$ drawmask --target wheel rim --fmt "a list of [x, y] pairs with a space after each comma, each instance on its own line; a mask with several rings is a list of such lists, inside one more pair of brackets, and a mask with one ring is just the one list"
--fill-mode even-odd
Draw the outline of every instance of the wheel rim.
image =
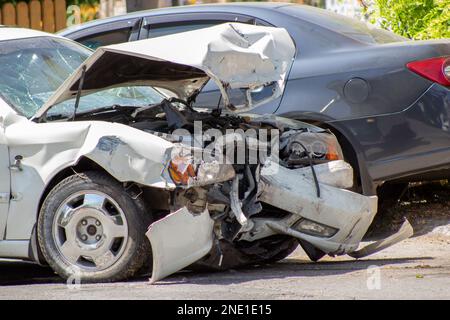
[[53, 223], [52, 234], [54, 242], [61, 256], [66, 262], [85, 271], [98, 271], [106, 269], [118, 261], [123, 253], [128, 241], [128, 227], [126, 217], [117, 202], [107, 195], [99, 191], [85, 190], [74, 194], [64, 200], [57, 210]]

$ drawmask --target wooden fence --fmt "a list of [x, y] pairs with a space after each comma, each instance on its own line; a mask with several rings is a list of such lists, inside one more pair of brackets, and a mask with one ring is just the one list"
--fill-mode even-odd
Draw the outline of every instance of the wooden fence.
[[[21, 1], [14, 5], [10, 3], [4, 4], [0, 9], [0, 25], [4, 25], [24, 27], [49, 32], [56, 32], [66, 27], [67, 23], [67, 15], [66, 0], [32, 0], [29, 2]], [[103, 12], [107, 6], [114, 7], [115, 0], [101, 0], [99, 16], [106, 17], [114, 14], [114, 10], [108, 10], [112, 12]], [[172, 5], [172, 0], [148, 0], [146, 2], [150, 8], [164, 7]], [[227, 2], [227, 0], [203, 0], [202, 3]], [[83, 17], [82, 21], [93, 19], [95, 16]], [[303, 0], [291, 0], [291, 2], [301, 3], [308, 2]], [[142, 0], [130, 0], [129, 3], [138, 2], [142, 2]], [[196, 3], [196, 0], [191, 0], [190, 3]], [[273, 1], [287, 1], [285, 0], [270, 0]]]
[[49, 32], [54, 32], [62, 29], [66, 27], [66, 0], [33, 0], [28, 3], [24, 2], [18, 2], [15, 6], [11, 3], [7, 3], [2, 6], [0, 10], [0, 24], [7, 25], [24, 27]]

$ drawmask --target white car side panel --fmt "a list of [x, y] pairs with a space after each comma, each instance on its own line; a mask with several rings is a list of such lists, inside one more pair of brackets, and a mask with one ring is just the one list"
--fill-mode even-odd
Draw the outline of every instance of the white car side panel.
[[10, 151], [10, 161], [13, 162], [15, 157], [20, 154], [23, 158], [21, 164], [22, 170], [13, 170], [11, 176], [11, 184], [13, 199], [10, 204], [10, 209], [8, 217], [6, 239], [11, 240], [29, 240], [39, 208], [39, 202], [46, 186], [58, 172], [77, 163], [82, 156], [89, 158], [97, 163], [118, 180], [123, 182], [130, 181], [154, 187], [173, 187], [171, 183], [166, 183], [162, 175], [168, 154], [174, 145], [158, 137], [124, 125], [114, 123], [100, 122], [33, 123], [24, 118], [16, 119], [7, 126], [5, 132]]
[[[7, 143], [4, 131], [5, 126], [4, 121], [7, 116], [15, 113], [4, 100], [0, 96], [0, 240], [3, 240], [5, 235], [7, 217], [9, 208], [10, 186], [9, 158], [8, 151]], [[5, 201], [5, 197], [7, 198]]]
[[0, 241], [0, 257], [5, 258], [13, 258], [17, 259], [19, 258], [28, 259], [29, 257], [29, 252], [30, 242], [29, 240], [25, 240], [7, 241], [3, 240], [5, 241]]
[[9, 163], [8, 148], [6, 144], [6, 141], [3, 128], [0, 119], [0, 239], [1, 241], [4, 237], [9, 206], [10, 190], [10, 184]]

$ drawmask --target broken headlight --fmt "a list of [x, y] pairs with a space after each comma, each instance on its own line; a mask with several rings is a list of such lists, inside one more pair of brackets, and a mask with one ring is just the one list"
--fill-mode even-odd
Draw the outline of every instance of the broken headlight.
[[196, 177], [196, 170], [194, 162], [192, 156], [174, 156], [169, 163], [168, 170], [171, 177], [175, 184], [180, 185], [188, 185], [190, 180], [191, 179]]
[[283, 150], [283, 154], [288, 157], [288, 163], [297, 161], [305, 158], [307, 152], [314, 160], [327, 160], [325, 161], [339, 160], [343, 159], [343, 153], [338, 141], [334, 135], [327, 132], [321, 132], [317, 133], [313, 132], [303, 132], [305, 133], [289, 134], [289, 133], [281, 137], [281, 145]]
[[294, 229], [298, 231], [309, 235], [321, 237], [329, 238], [336, 234], [338, 230], [338, 229], [307, 219], [303, 218], [293, 226]]
[[225, 164], [214, 161], [207, 162], [203, 161], [199, 164], [197, 164], [192, 156], [184, 156], [176, 155], [170, 161], [168, 167], [168, 171], [175, 184], [187, 186], [201, 186], [230, 180], [234, 178], [235, 174], [235, 170], [231, 164]]

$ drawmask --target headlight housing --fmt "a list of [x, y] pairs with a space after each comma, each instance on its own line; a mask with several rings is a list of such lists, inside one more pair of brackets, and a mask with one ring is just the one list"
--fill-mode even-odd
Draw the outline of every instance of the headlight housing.
[[168, 167], [168, 171], [171, 178], [176, 185], [189, 187], [206, 185], [230, 180], [234, 178], [235, 174], [235, 170], [231, 164], [224, 164], [217, 161], [204, 162], [203, 160], [199, 165], [195, 162], [193, 157], [189, 155], [185, 156], [175, 155], [169, 162]]
[[292, 135], [288, 138], [285, 150], [285, 154], [292, 160], [299, 158], [303, 158], [306, 150], [314, 160], [323, 160], [327, 161], [340, 160], [344, 159], [342, 150], [337, 139], [333, 134], [323, 131], [325, 132], [305, 132]]
[[175, 156], [170, 160], [169, 164], [168, 169], [170, 176], [174, 182], [178, 185], [188, 185], [191, 179], [195, 179], [197, 175], [195, 165], [192, 156]]

